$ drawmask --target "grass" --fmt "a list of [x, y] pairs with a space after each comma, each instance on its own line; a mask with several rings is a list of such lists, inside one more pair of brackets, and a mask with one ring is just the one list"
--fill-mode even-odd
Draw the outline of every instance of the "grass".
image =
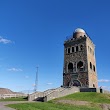
[[[82, 93], [78, 93], [72, 94], [67, 96], [52, 100], [48, 102], [42, 102], [44, 103], [40, 102], [29, 103], [17, 104], [13, 104], [7, 106], [17, 109], [15, 110], [102, 110], [99, 105], [99, 103], [109, 103], [110, 105], [110, 94], [104, 94], [92, 92], [80, 92]], [[86, 101], [90, 102], [90, 105], [86, 105], [82, 106], [79, 105], [75, 106], [77, 105], [67, 104], [59, 103], [56, 101], [61, 100], [63, 99], [64, 100], [72, 100], [70, 101], [75, 100]]]
[[16, 98], [12, 98], [0, 99], [0, 103], [2, 101], [27, 101], [27, 97], [18, 97]]
[[16, 104], [12, 104], [7, 106], [17, 109], [15, 110], [101, 110], [98, 108], [93, 107], [81, 106], [77, 106], [62, 104], [58, 104], [52, 103], [46, 102], [48, 103], [44, 102], [45, 103], [40, 102], [38, 103], [30, 103]]
[[110, 94], [105, 94], [93, 92], [82, 92], [73, 94], [60, 98], [60, 99], [64, 99], [77, 100], [87, 101], [95, 103], [106, 103], [110, 104]]

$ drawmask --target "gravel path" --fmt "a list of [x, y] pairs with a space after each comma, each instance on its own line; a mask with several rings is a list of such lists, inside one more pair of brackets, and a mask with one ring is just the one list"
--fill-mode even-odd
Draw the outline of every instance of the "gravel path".
[[10, 108], [4, 105], [12, 104], [21, 103], [28, 103], [30, 101], [12, 101], [10, 102], [0, 102], [0, 110], [16, 110], [11, 108]]

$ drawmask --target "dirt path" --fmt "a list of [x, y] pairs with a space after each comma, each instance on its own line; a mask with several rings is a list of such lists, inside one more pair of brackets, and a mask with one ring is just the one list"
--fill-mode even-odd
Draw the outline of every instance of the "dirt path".
[[[66, 104], [79, 105], [91, 105], [91, 103], [86, 101], [82, 101], [68, 100], [58, 100], [55, 102], [60, 103]], [[110, 110], [110, 104], [98, 104], [100, 103], [96, 104], [99, 105], [100, 109], [103, 110]]]
[[10, 102], [0, 102], [0, 110], [16, 110], [11, 108], [10, 108], [4, 105], [12, 104], [21, 103], [28, 103], [30, 101], [12, 101]]

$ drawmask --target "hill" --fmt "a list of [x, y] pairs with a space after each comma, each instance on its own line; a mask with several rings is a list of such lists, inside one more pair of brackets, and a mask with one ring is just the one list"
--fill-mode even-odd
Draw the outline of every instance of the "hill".
[[110, 110], [110, 94], [106, 94], [91, 92], [78, 92], [80, 93], [76, 93], [69, 95], [67, 95], [67, 96], [52, 100], [48, 102], [45, 102], [41, 103], [43, 102], [35, 103], [37, 102], [31, 103], [17, 104], [9, 105], [10, 107], [15, 108], [21, 110]]
[[0, 94], [14, 94], [14, 92], [9, 89], [5, 88], [0, 88]]

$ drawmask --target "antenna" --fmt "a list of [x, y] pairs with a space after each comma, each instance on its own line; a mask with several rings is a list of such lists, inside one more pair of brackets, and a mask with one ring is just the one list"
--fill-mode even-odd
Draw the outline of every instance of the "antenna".
[[35, 86], [34, 91], [36, 92], [37, 91], [38, 83], [38, 66], [35, 68], [37, 69], [36, 74], [35, 82]]

